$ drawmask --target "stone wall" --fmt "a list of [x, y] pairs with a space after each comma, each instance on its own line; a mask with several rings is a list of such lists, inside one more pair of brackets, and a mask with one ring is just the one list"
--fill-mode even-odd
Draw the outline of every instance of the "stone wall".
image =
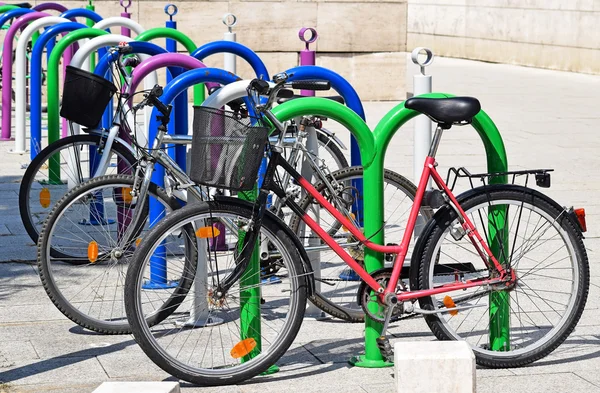
[[481, 60], [579, 72], [600, 74], [600, 0], [408, 0], [408, 16], [407, 47], [426, 46], [432, 48], [437, 55]]
[[[318, 64], [333, 69], [349, 80], [363, 100], [397, 100], [405, 97], [405, 69], [407, 0], [371, 0], [351, 1], [345, 0], [281, 1], [172, 1], [178, 6], [179, 12], [174, 19], [178, 24], [178, 29], [185, 33], [198, 45], [223, 38], [226, 29], [221, 20], [224, 14], [230, 12], [237, 16], [238, 22], [234, 28], [238, 41], [256, 51], [266, 64], [270, 73], [280, 72], [299, 64], [298, 52], [304, 48], [304, 43], [299, 40], [298, 32], [301, 27], [315, 27], [319, 35], [316, 45]], [[163, 10], [167, 1], [138, 0], [130, 8], [132, 18], [147, 28], [164, 26], [167, 18]], [[94, 0], [96, 11], [103, 16], [118, 16], [123, 11], [117, 0]], [[238, 60], [238, 74], [243, 77], [253, 77], [250, 67]], [[223, 55], [214, 55], [205, 60], [209, 66], [223, 66]], [[66, 7], [84, 7], [87, 3], [83, 1], [61, 1]], [[117, 27], [112, 32], [120, 32]]]

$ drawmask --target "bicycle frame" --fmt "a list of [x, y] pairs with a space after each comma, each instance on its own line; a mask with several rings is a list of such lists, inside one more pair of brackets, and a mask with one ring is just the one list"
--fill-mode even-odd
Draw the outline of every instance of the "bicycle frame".
[[273, 152], [261, 191], [261, 195], [273, 190], [280, 198], [285, 198], [285, 193], [272, 179], [277, 167], [280, 166], [292, 176], [303, 189], [307, 192], [336, 219], [361, 243], [368, 248], [377, 252], [396, 255], [391, 277], [386, 288], [382, 287], [365, 269], [314, 220], [293, 201], [285, 200], [286, 205], [299, 215], [305, 224], [311, 228], [339, 257], [355, 271], [368, 286], [378, 294], [382, 300], [384, 295], [394, 293], [397, 286], [421, 205], [429, 178], [433, 179], [437, 186], [446, 193], [452, 207], [458, 214], [458, 219], [473, 245], [487, 267], [494, 270], [498, 273], [497, 277], [489, 279], [485, 278], [468, 280], [446, 284], [432, 289], [404, 292], [395, 295], [399, 301], [406, 301], [441, 293], [485, 285], [497, 285], [514, 279], [514, 271], [510, 275], [495, 257], [487, 244], [460, 206], [457, 200], [436, 169], [435, 155], [442, 131], [439, 127], [426, 160], [410, 214], [406, 230], [399, 246], [384, 246], [372, 242], [346, 217], [340, 212], [286, 161], [281, 156], [278, 152]]

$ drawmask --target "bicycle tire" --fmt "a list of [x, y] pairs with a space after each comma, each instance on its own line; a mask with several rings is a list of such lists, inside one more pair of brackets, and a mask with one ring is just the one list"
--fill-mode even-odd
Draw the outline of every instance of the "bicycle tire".
[[[515, 185], [494, 185], [477, 188], [460, 196], [458, 200], [462, 209], [469, 214], [476, 225], [481, 224], [478, 233], [487, 237], [486, 223], [496, 234], [488, 244], [492, 247], [497, 244], [501, 258], [507, 259], [517, 275], [516, 285], [508, 290], [500, 288], [485, 289], [481, 288], [461, 296], [470, 298], [472, 308], [452, 315], [448, 313], [426, 315], [425, 319], [433, 334], [440, 340], [464, 339], [472, 346], [478, 364], [492, 368], [521, 367], [544, 357], [558, 347], [574, 329], [584, 309], [589, 289], [589, 265], [580, 230], [562, 207], [546, 196], [534, 190]], [[452, 245], [464, 239], [465, 244], [470, 243], [466, 236], [459, 240], [452, 236], [448, 236], [449, 243], [444, 243], [444, 235], [448, 234], [456, 221], [457, 215], [454, 210], [446, 206], [436, 213], [422, 236], [422, 252], [413, 259], [413, 269], [418, 269], [417, 289], [429, 289], [434, 285], [430, 277], [432, 264], [442, 264], [451, 259], [465, 262], [465, 247], [459, 244], [453, 250]], [[508, 319], [510, 335], [508, 343], [501, 347], [494, 343], [486, 343], [485, 337], [489, 338], [490, 306], [479, 302], [484, 298], [491, 304], [490, 296], [505, 296], [510, 307]], [[432, 310], [444, 306], [430, 296], [418, 299], [422, 308]], [[488, 320], [488, 326], [479, 330], [473, 323], [479, 314], [472, 312], [486, 307], [479, 319]], [[562, 255], [555, 245], [561, 246], [561, 241], [568, 256], [554, 261]], [[550, 224], [542, 232], [538, 226], [543, 218]], [[573, 281], [571, 285], [563, 283], [568, 280], [569, 270], [573, 271]], [[531, 231], [529, 240], [525, 241], [532, 222], [532, 214], [535, 226]], [[566, 307], [562, 316], [557, 309], [564, 301]], [[511, 219], [510, 212], [512, 206], [520, 207]], [[500, 217], [508, 217], [508, 225], [500, 224]], [[503, 210], [494, 208], [487, 210], [490, 206], [509, 206]], [[486, 210], [477, 215], [473, 213], [478, 207]], [[535, 259], [550, 253], [541, 263]], [[529, 242], [540, 240], [544, 243], [535, 246]], [[561, 318], [553, 326], [555, 314]], [[552, 257], [552, 263], [539, 267]], [[558, 290], [566, 285], [565, 292], [561, 294]], [[549, 300], [549, 296], [556, 296], [559, 300]], [[439, 260], [434, 262], [434, 255], [439, 255]], [[527, 216], [527, 223], [520, 221]], [[507, 233], [514, 229], [516, 234]], [[471, 332], [465, 331], [472, 325]], [[507, 244], [503, 243], [503, 238], [508, 240]], [[533, 327], [526, 327], [530, 321]], [[540, 284], [545, 289], [537, 289]], [[517, 248], [522, 238], [523, 243]]]
[[[349, 298], [341, 295], [341, 292], [350, 292], [350, 290], [344, 289], [336, 290], [335, 288], [330, 291], [326, 289], [323, 291], [316, 291], [310, 299], [313, 304], [331, 316], [350, 322], [358, 323], [365, 321], [365, 314], [357, 302], [354, 308], [344, 304], [349, 303]], [[416, 194], [416, 186], [406, 178], [401, 175], [389, 170], [385, 170], [384, 175], [384, 184], [395, 188], [401, 193], [410, 200], [411, 204]], [[363, 167], [350, 167], [332, 173], [330, 177], [340, 182], [347, 182], [351, 179], [362, 178], [363, 174]], [[293, 214], [289, 224], [290, 227], [294, 233], [299, 234], [302, 221], [300, 217]], [[311, 195], [307, 195], [300, 201], [299, 206], [306, 211], [315, 202]], [[337, 224], [328, 229], [329, 234], [333, 236], [338, 232], [340, 226], [338, 222]], [[326, 189], [324, 182], [320, 182], [315, 188], [321, 193]], [[422, 209], [421, 213], [426, 221], [430, 218], [430, 211]], [[353, 284], [356, 288], [355, 295], [351, 300], [357, 300], [357, 293], [360, 281], [357, 281]], [[394, 193], [391, 198], [388, 198], [389, 202], [393, 199], [398, 199]], [[407, 215], [403, 214], [399, 219], [407, 220]], [[347, 269], [350, 269], [341, 261], [340, 265]], [[331, 300], [338, 297], [338, 302]], [[393, 223], [397, 225], [397, 220]]]
[[[125, 315], [123, 305], [121, 305], [122, 315], [118, 315], [119, 307], [114, 305], [119, 301], [118, 289], [120, 276], [116, 281], [112, 303], [108, 303], [113, 290], [106, 291], [110, 286], [109, 275], [127, 262], [126, 251], [123, 257], [113, 261], [110, 257], [111, 249], [105, 252], [99, 252], [95, 261], [90, 261], [83, 258], [77, 258], [72, 254], [69, 259], [52, 257], [49, 251], [56, 235], [60, 241], [60, 229], [57, 225], [63, 217], [69, 214], [65, 211], [100, 188], [116, 189], [123, 186], [134, 187], [134, 177], [126, 175], [114, 175], [94, 178], [75, 187], [55, 205], [44, 224], [38, 243], [38, 270], [44, 289], [55, 306], [72, 321], [87, 329], [106, 334], [129, 334], [131, 331]], [[89, 301], [74, 300], [74, 296], [84, 293], [85, 288], [80, 288], [93, 270], [90, 293], [98, 294], [99, 312], [100, 316], [103, 307], [110, 307], [110, 315], [103, 319], [91, 315], [92, 309], [98, 309], [98, 306], [94, 306], [95, 296]], [[162, 204], [174, 211], [181, 206], [174, 197], [170, 197], [163, 189], [151, 182], [148, 194], [160, 200]], [[100, 240], [90, 234], [88, 239], [82, 228], [93, 228], [91, 227], [80, 227], [74, 222], [78, 231], [65, 240], [65, 245], [71, 248], [81, 242], [86, 243], [89, 239]], [[177, 296], [186, 293], [191, 284], [189, 277], [183, 277], [176, 290]], [[146, 221], [148, 214], [148, 200], [143, 202], [142, 224]], [[169, 308], [176, 304], [178, 297], [166, 300], [165, 305]], [[143, 229], [141, 225], [133, 235], [135, 239]], [[91, 304], [88, 312], [83, 311], [86, 302]], [[103, 243], [97, 248], [101, 251], [106, 251]], [[73, 224], [73, 220], [67, 217], [67, 223]], [[127, 244], [130, 240], [126, 239], [120, 242]], [[86, 255], [84, 249], [80, 255]], [[154, 319], [149, 319], [149, 323], [153, 323]], [[100, 275], [95, 274], [101, 269]], [[81, 304], [80, 308], [75, 304]]]
[[[171, 230], [178, 231], [179, 226], [200, 220], [234, 217], [240, 221], [252, 218], [252, 209], [229, 198], [221, 198], [217, 201], [190, 204], [172, 214], [158, 224], [149, 234], [136, 252], [127, 273], [125, 292], [126, 311], [136, 340], [142, 349], [151, 360], [165, 371], [176, 377], [201, 386], [233, 384], [243, 381], [265, 371], [283, 355], [292, 343], [300, 327], [305, 310], [308, 282], [300, 262], [300, 253], [294, 242], [287, 234], [283, 223], [268, 213], [264, 218], [260, 230], [281, 248], [286, 255], [285, 266], [290, 273], [290, 293], [281, 289], [283, 284], [278, 284], [276, 288], [261, 288], [259, 295], [267, 306], [260, 306], [265, 313], [274, 305], [274, 310], [268, 315], [273, 318], [279, 317], [282, 305], [287, 299], [290, 303], [290, 309], [282, 326], [271, 320], [254, 315], [253, 320], [259, 320], [265, 330], [268, 325], [269, 339], [261, 338], [263, 348], [258, 355], [232, 361], [235, 365], [228, 363], [233, 355], [228, 354], [229, 345], [239, 337], [236, 333], [239, 310], [235, 298], [235, 285], [233, 298], [206, 306], [211, 308], [206, 319], [194, 319], [194, 323], [211, 321], [220, 316], [224, 319], [213, 329], [205, 324], [202, 329], [186, 329], [175, 318], [187, 320], [189, 314], [181, 310], [173, 311], [173, 321], [165, 321], [165, 325], [156, 325], [156, 332], [152, 331], [143, 316], [147, 314], [144, 308], [153, 303], [143, 303], [142, 286], [146, 264], [158, 245], [171, 242], [166, 240]], [[228, 348], [222, 357], [213, 353], [215, 347], [211, 346], [209, 366], [201, 367], [205, 356], [193, 356], [193, 351], [204, 342], [222, 349]], [[201, 335], [204, 341], [194, 338], [178, 339], [177, 334], [190, 336], [196, 333]], [[167, 347], [175, 354], [169, 354], [167, 348], [162, 348], [159, 342], [163, 338], [171, 342]], [[200, 366], [192, 366], [179, 359], [179, 353], [189, 362], [200, 361]], [[173, 348], [180, 343], [184, 346], [188, 341], [197, 343], [178, 350]], [[278, 293], [282, 298], [271, 303], [272, 295]], [[165, 328], [172, 333], [167, 338], [164, 334]], [[206, 274], [215, 274], [213, 266]], [[213, 364], [222, 360], [225, 365]], [[173, 330], [168, 326], [182, 326]], [[231, 255], [234, 259], [237, 254], [233, 251]], [[240, 299], [247, 295], [239, 294]], [[217, 267], [215, 251], [214, 262]], [[269, 345], [268, 350], [263, 347]]]
[[[82, 145], [100, 146], [105, 139], [101, 136], [96, 134], [80, 134], [62, 138], [40, 151], [28, 166], [23, 176], [19, 191], [19, 210], [22, 222], [28, 234], [32, 240], [37, 243], [41, 226], [43, 221], [53, 206], [50, 200], [48, 206], [44, 208], [39, 219], [35, 218], [29, 203], [32, 196], [32, 188], [34, 184], [39, 183], [36, 179], [39, 172], [43, 165], [48, 162], [54, 154], [59, 154], [60, 151], [73, 146]], [[115, 140], [112, 146], [112, 150], [132, 166], [136, 163], [136, 159], [128, 148], [122, 145], [119, 141]], [[63, 193], [56, 196], [55, 200], [61, 199], [66, 193]], [[60, 257], [61, 253], [57, 253], [53, 256]]]

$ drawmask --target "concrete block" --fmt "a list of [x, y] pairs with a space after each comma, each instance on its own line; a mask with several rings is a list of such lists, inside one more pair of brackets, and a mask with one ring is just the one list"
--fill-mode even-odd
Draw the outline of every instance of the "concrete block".
[[474, 393], [476, 389], [476, 379], [475, 356], [467, 343], [463, 341], [441, 341], [419, 342], [407, 342], [401, 341], [394, 345], [396, 377], [398, 392], [423, 393], [437, 392], [454, 393]]
[[180, 393], [180, 386], [178, 382], [103, 382], [97, 389], [92, 392], [95, 393]]

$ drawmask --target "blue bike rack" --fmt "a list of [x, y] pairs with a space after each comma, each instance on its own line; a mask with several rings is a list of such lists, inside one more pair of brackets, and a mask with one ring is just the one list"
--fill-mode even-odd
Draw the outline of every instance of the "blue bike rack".
[[44, 48], [49, 41], [53, 39], [59, 34], [87, 27], [86, 25], [76, 22], [65, 22], [53, 26], [46, 29], [38, 38], [35, 45], [33, 47], [30, 65], [31, 69], [30, 90], [30, 116], [31, 120], [30, 131], [30, 153], [32, 161], [41, 149], [41, 132], [42, 124], [41, 113], [42, 75], [41, 60]]
[[253, 69], [258, 78], [262, 78], [266, 80], [270, 80], [270, 76], [264, 63], [256, 53], [249, 48], [237, 42], [227, 41], [222, 40], [208, 43], [201, 46], [190, 55], [201, 61], [207, 57], [215, 54], [224, 53], [231, 53], [237, 55], [248, 63]]
[[[211, 82], [215, 82], [225, 85], [240, 80], [240, 78], [224, 70], [213, 68], [202, 68], [185, 72], [175, 78], [168, 84], [164, 88], [161, 100], [164, 104], [168, 105], [189, 88], [197, 84]], [[150, 281], [144, 284], [144, 288], [163, 288], [169, 285], [166, 275], [166, 262], [163, 256], [165, 255], [164, 247], [160, 246], [151, 258], [150, 267]], [[155, 200], [150, 199], [150, 222], [153, 223], [157, 221], [156, 219], [164, 214], [164, 206]], [[153, 108], [151, 120], [149, 127], [149, 140], [154, 140], [156, 137], [156, 131], [160, 125], [157, 119], [160, 114], [156, 108]], [[161, 186], [164, 182], [165, 170], [163, 166], [157, 165], [152, 176], [152, 181]], [[184, 133], [187, 134], [188, 129], [186, 120]]]

